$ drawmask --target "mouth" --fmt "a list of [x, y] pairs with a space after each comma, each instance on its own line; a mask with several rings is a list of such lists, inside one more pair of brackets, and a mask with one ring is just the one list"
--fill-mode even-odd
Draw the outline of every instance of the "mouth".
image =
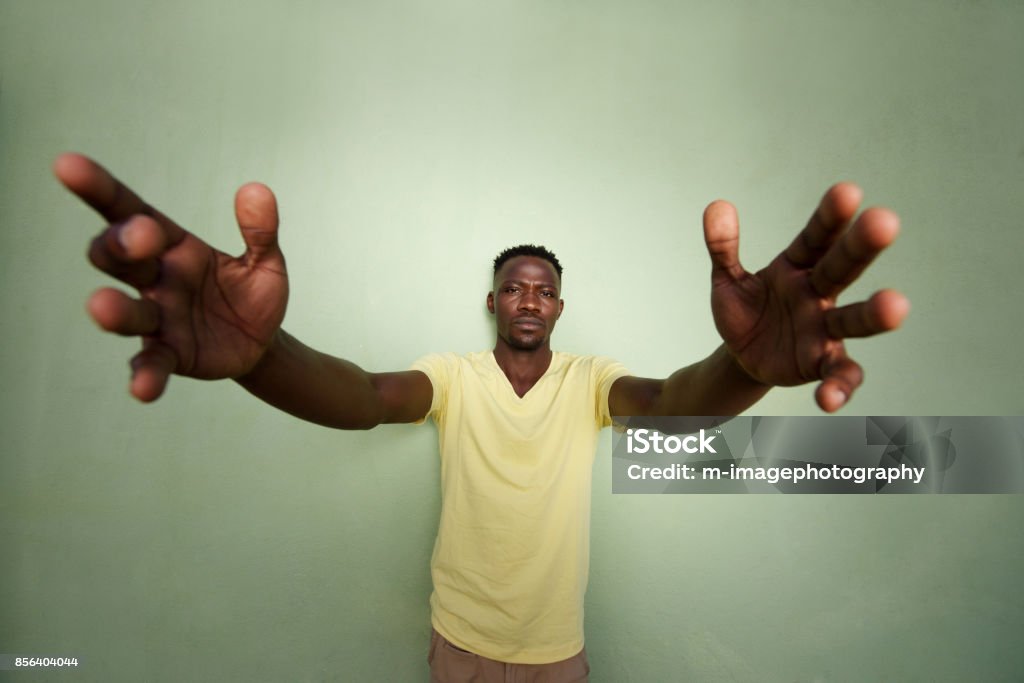
[[545, 325], [540, 319], [531, 317], [522, 317], [511, 320], [512, 324], [518, 327], [531, 328], [541, 328]]

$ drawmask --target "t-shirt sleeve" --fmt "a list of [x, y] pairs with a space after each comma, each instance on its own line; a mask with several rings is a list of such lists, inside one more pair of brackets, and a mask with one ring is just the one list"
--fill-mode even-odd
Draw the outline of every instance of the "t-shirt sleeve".
[[448, 393], [454, 368], [457, 364], [457, 357], [451, 353], [429, 354], [420, 358], [413, 363], [410, 369], [420, 371], [426, 374], [432, 385], [432, 399], [430, 408], [423, 420], [419, 420], [414, 424], [422, 424], [429, 416], [439, 425], [443, 420], [446, 412]]
[[596, 413], [599, 426], [603, 428], [612, 425], [612, 418], [609, 407], [609, 395], [612, 386], [617, 379], [629, 375], [627, 368], [620, 362], [604, 357], [594, 357], [592, 365], [592, 378], [593, 384], [596, 388], [596, 396], [597, 400]]

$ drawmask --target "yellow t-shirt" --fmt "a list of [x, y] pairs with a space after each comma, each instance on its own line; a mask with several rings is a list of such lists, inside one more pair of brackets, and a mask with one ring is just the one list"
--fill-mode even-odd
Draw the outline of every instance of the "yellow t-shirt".
[[434, 590], [430, 600], [433, 626], [453, 644], [489, 658], [512, 663], [548, 663], [571, 657], [583, 648], [583, 601], [588, 579], [591, 477], [599, 430], [611, 423], [607, 398], [612, 382], [628, 373], [623, 365], [606, 358], [554, 352], [549, 368], [525, 396], [519, 398], [490, 351], [465, 355], [437, 354], [419, 359], [412, 367], [427, 374], [434, 388], [429, 417], [438, 425], [441, 460], [442, 510], [431, 565]]

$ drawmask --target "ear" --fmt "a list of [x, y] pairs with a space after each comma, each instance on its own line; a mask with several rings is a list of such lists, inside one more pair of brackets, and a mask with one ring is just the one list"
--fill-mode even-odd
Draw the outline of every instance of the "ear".
[[564, 300], [560, 299], [559, 302], [559, 309], [557, 318], [558, 317], [559, 319], [564, 309]]
[[492, 291], [487, 294], [486, 303], [489, 313], [493, 315], [495, 313], [494, 302], [494, 292]]

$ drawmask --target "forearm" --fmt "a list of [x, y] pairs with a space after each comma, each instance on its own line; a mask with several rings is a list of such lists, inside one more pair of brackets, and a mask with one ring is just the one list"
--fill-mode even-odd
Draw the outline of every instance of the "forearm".
[[274, 341], [254, 368], [236, 381], [249, 392], [271, 405], [299, 418], [325, 426], [343, 429], [370, 429], [384, 421], [381, 402], [373, 384], [372, 375], [352, 363], [317, 351], [303, 344], [283, 330], [278, 330]]
[[723, 344], [704, 360], [677, 371], [664, 381], [659, 394], [653, 401], [651, 412], [656, 415], [714, 415], [729, 416], [741, 413], [762, 398], [771, 387], [755, 381], [739, 366]]

